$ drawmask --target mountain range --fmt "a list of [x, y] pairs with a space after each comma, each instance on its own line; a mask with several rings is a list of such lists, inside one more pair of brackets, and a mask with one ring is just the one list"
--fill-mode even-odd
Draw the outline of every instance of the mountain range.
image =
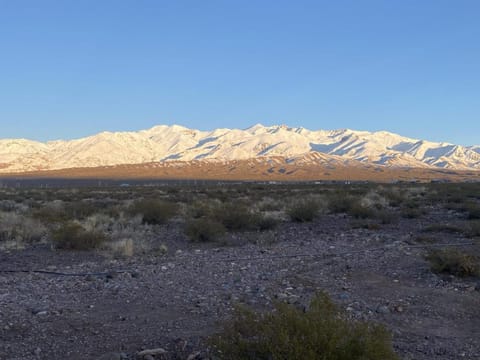
[[480, 146], [464, 146], [409, 138], [385, 131], [371, 132], [346, 129], [313, 131], [300, 127], [289, 127], [284, 125], [268, 126], [258, 124], [243, 130], [222, 128], [211, 131], [201, 131], [176, 125], [170, 126], [162, 125], [136, 132], [104, 132], [88, 137], [66, 141], [62, 140], [46, 142], [40, 142], [24, 139], [0, 139], [0, 173], [4, 174], [48, 171], [61, 169], [124, 166], [128, 164], [158, 164], [158, 166], [184, 166], [195, 163], [197, 167], [204, 164], [224, 164], [239, 161], [260, 161], [278, 164], [283, 163], [291, 165], [320, 164], [325, 167], [374, 166], [384, 169], [440, 169], [468, 171], [480, 170]]

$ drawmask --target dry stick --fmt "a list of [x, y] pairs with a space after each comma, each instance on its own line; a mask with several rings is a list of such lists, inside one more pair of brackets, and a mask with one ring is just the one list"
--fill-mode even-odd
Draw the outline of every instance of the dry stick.
[[[322, 257], [329, 258], [374, 251], [389, 250], [394, 248], [392, 247], [377, 247], [353, 251], [346, 251], [334, 254], [324, 253], [317, 253], [281, 255], [258, 257], [234, 258], [224, 258], [216, 261], [245, 261], [270, 260], [284, 258], [313, 257]], [[0, 270], [0, 273], [36, 273], [61, 276], [108, 276], [112, 274], [116, 274], [134, 272], [133, 270], [118, 270], [105, 272], [89, 273], [69, 273], [39, 270]], [[439, 247], [462, 246], [472, 246], [476, 244], [472, 242], [460, 243], [454, 244], [450, 243], [442, 244], [412, 245], [407, 245], [402, 248], [420, 248]]]
[[114, 274], [133, 272], [132, 270], [123, 270], [103, 272], [91, 273], [70, 273], [60, 272], [41, 270], [4, 270], [0, 269], [0, 273], [37, 273], [50, 275], [67, 276], [108, 276]]

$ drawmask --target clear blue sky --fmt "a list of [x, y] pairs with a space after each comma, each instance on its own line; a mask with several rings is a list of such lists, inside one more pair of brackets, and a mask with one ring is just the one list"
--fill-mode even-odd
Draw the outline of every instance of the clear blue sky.
[[139, 130], [158, 124], [177, 124], [207, 130], [219, 127], [245, 128], [258, 122], [268, 125], [283, 124], [318, 129], [351, 128], [361, 130], [387, 130], [414, 137], [468, 144], [480, 144], [480, 0], [327, 0], [217, 0], [0, 0], [0, 138], [23, 137], [40, 140], [81, 137], [104, 130]]

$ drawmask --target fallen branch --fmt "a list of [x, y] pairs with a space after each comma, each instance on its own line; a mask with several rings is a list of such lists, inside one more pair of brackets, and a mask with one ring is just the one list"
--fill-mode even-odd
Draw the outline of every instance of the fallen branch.
[[104, 272], [88, 273], [71, 273], [51, 271], [41, 270], [27, 270], [23, 269], [17, 270], [10, 270], [0, 269], [0, 273], [35, 273], [51, 275], [64, 276], [91, 276], [106, 277], [110, 277], [115, 274], [126, 273], [132, 273], [135, 271], [127, 270], [120, 270]]

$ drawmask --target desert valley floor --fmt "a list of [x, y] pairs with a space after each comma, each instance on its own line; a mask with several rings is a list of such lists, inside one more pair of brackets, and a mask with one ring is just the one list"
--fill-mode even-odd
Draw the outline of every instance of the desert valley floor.
[[[137, 359], [141, 351], [161, 348], [167, 351], [161, 355], [145, 355], [144, 359], [212, 359], [206, 337], [217, 332], [231, 315], [234, 305], [240, 303], [261, 311], [270, 311], [274, 302], [286, 302], [297, 307], [308, 307], [309, 300], [317, 291], [325, 291], [350, 319], [383, 323], [392, 335], [393, 348], [401, 359], [480, 359], [480, 285], [478, 263], [480, 253], [478, 212], [480, 197], [479, 184], [331, 185], [251, 185], [186, 188], [170, 186], [163, 187], [62, 189], [1, 189], [0, 312], [0, 358], [7, 360], [70, 359]], [[224, 222], [225, 230], [203, 236], [188, 229], [190, 219], [202, 220], [213, 207], [231, 203], [271, 219], [256, 227]], [[88, 229], [105, 232], [109, 239], [92, 249], [80, 250], [59, 240], [58, 228], [71, 220]], [[135, 220], [130, 209], [138, 199], [154, 199], [175, 204], [175, 212], [163, 221], [146, 223]], [[436, 251], [460, 253], [472, 261], [472, 272], [465, 274], [450, 268], [435, 272], [426, 257]], [[15, 215], [42, 229], [41, 234], [21, 237], [19, 223], [16, 238], [10, 232]], [[300, 201], [316, 203], [314, 218], [296, 216], [291, 208]], [[56, 214], [66, 214], [61, 223], [53, 218]], [[114, 223], [122, 223], [120, 230]]]

